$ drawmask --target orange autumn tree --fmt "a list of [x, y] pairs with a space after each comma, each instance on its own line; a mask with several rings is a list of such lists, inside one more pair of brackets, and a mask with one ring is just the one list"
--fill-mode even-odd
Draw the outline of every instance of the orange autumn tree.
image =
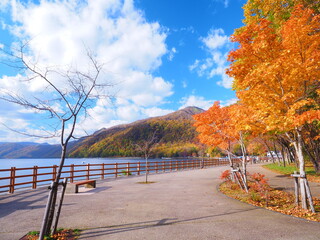
[[242, 133], [237, 128], [234, 120], [231, 115], [235, 113], [231, 111], [236, 105], [225, 107], [221, 107], [217, 100], [207, 111], [193, 116], [196, 121], [194, 125], [199, 133], [198, 137], [201, 142], [208, 145], [218, 147], [227, 153], [231, 168], [234, 169], [234, 164], [231, 157], [232, 153], [232, 145], [235, 143], [240, 143], [243, 155], [242, 162], [242, 168], [241, 177], [244, 184], [243, 188], [247, 190], [246, 165], [246, 157], [245, 159], [246, 152], [244, 144], [243, 137]]
[[194, 125], [199, 133], [198, 137], [201, 143], [211, 146], [218, 147], [227, 153], [231, 168], [233, 164], [231, 157], [232, 153], [232, 144], [237, 140], [234, 136], [234, 128], [230, 123], [229, 125], [230, 120], [229, 115], [227, 108], [222, 108], [217, 100], [208, 110], [202, 113], [194, 115], [193, 117], [196, 121]]
[[314, 10], [314, 11], [319, 12], [320, 10], [320, 2], [312, 0], [250, 0], [243, 6], [245, 19], [243, 21], [246, 25], [257, 21], [262, 18], [264, 18], [272, 22], [277, 26], [281, 26], [282, 23], [290, 18], [293, 8], [299, 4]]
[[239, 48], [229, 53], [229, 59], [232, 63], [227, 71], [228, 75], [234, 78], [234, 88], [240, 101], [254, 112], [254, 117], [265, 126], [265, 132], [283, 133], [290, 141], [294, 147], [299, 164], [300, 176], [301, 174], [300, 185], [303, 208], [307, 208], [306, 192], [310, 193], [305, 174], [305, 163], [302, 151], [303, 147], [302, 135], [304, 124], [320, 120], [319, 90], [320, 34], [319, 36], [320, 22], [319, 15], [314, 14], [313, 10], [297, 5], [288, 20], [283, 22], [280, 28], [276, 28], [272, 22], [266, 19], [260, 19], [249, 24], [232, 36], [232, 40], [239, 43]]

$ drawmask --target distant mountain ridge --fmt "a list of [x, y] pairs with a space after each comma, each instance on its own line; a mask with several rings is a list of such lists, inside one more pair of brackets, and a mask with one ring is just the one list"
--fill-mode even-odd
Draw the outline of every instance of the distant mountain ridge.
[[[188, 107], [163, 116], [144, 119], [132, 123], [119, 125], [108, 128], [104, 128], [97, 131], [92, 135], [84, 137], [77, 141], [71, 142], [68, 147], [68, 153], [69, 157], [129, 157], [141, 154], [135, 150], [133, 146], [135, 142], [141, 141], [149, 136], [153, 131], [157, 130], [158, 134], [161, 139], [161, 143], [157, 147], [154, 154], [158, 157], [172, 157], [176, 156], [189, 155], [197, 151], [199, 144], [196, 138], [196, 132], [193, 126], [194, 121], [192, 115], [203, 112], [205, 110], [195, 107]], [[23, 142], [19, 143], [0, 143], [0, 158], [49, 158], [60, 157], [61, 145], [55, 145], [32, 143]]]
[[59, 157], [61, 149], [60, 145], [53, 145], [45, 144], [18, 142], [16, 143], [0, 143], [0, 158], [10, 158], [8, 159], [17, 158], [52, 158]]

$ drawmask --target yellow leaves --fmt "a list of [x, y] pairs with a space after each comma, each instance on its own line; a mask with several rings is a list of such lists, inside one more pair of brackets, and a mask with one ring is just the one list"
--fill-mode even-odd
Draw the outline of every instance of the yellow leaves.
[[[232, 61], [231, 67], [227, 70], [227, 74], [235, 79], [233, 87], [237, 90], [237, 95], [243, 105], [249, 109], [253, 109], [255, 113], [253, 114], [257, 122], [264, 124], [267, 131], [270, 130], [289, 131], [296, 126], [312, 121], [319, 116], [317, 112], [311, 111], [320, 107], [310, 100], [310, 89], [314, 89], [315, 93], [320, 94], [320, 90], [316, 87], [320, 77], [319, 67], [320, 57], [320, 51], [319, 47], [320, 43], [320, 15], [314, 15], [312, 10], [297, 5], [289, 18], [280, 20], [266, 18], [260, 19], [252, 18], [246, 15], [250, 19], [247, 25], [233, 35], [232, 39], [239, 43], [239, 48], [230, 53], [229, 57]], [[254, 0], [247, 3], [246, 8], [257, 7], [256, 10], [262, 11], [258, 15], [262, 16], [264, 11], [274, 14], [283, 11], [277, 7], [281, 6], [280, 1], [270, 1]], [[274, 21], [281, 23], [277, 29], [273, 25]], [[251, 129], [248, 125], [243, 124], [243, 129]]]
[[214, 146], [218, 146], [223, 149], [228, 149], [230, 142], [237, 140], [238, 136], [235, 126], [232, 122], [230, 115], [229, 107], [221, 107], [219, 102], [215, 102], [213, 106], [211, 107], [205, 112], [195, 115], [194, 115], [196, 131], [199, 132], [199, 139], [202, 143]]

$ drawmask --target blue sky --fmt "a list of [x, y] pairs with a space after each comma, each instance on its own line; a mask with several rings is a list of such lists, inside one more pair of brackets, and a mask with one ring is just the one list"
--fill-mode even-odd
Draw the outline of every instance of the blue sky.
[[[79, 136], [90, 133], [101, 128], [123, 123], [127, 123], [144, 118], [166, 114], [191, 105], [207, 109], [218, 99], [225, 106], [235, 101], [235, 95], [231, 88], [232, 80], [223, 73], [228, 65], [226, 58], [228, 51], [236, 47], [229, 40], [230, 35], [238, 28], [242, 26], [244, 0], [92, 0], [84, 1], [70, 0], [14, 1], [2, 0], [0, 4], [0, 48], [9, 48], [25, 41], [30, 41], [29, 58], [36, 57], [40, 64], [50, 66], [74, 64], [77, 60], [77, 67], [83, 64], [81, 53], [84, 45], [90, 48], [105, 65], [106, 70], [104, 77], [119, 83], [115, 89], [116, 95], [115, 101], [111, 104], [99, 101], [89, 109], [91, 118], [80, 118], [77, 132]], [[38, 117], [34, 113], [1, 101], [0, 114], [0, 122], [31, 134], [40, 131], [39, 128], [46, 128], [42, 122], [35, 124]], [[41, 91], [41, 86], [36, 84], [23, 86], [18, 81], [21, 76], [13, 69], [0, 65], [0, 88], [14, 91], [18, 89], [27, 95]], [[33, 139], [9, 131], [0, 125], [0, 141], [47, 141], [49, 140]], [[52, 144], [57, 140], [51, 139]]]

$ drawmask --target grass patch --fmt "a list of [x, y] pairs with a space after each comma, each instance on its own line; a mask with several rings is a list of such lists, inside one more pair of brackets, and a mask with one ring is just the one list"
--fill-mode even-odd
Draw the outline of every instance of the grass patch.
[[[56, 234], [48, 236], [45, 236], [44, 240], [74, 240], [79, 238], [81, 230], [77, 229], [65, 229], [59, 228], [61, 229], [58, 229]], [[19, 239], [21, 240], [38, 240], [39, 238], [39, 231], [31, 231], [28, 233], [23, 237]]]
[[282, 191], [274, 189], [269, 186], [262, 191], [258, 191], [254, 190], [254, 182], [250, 181], [248, 182], [249, 192], [247, 194], [244, 190], [240, 189], [238, 185], [230, 181], [226, 181], [220, 185], [219, 190], [226, 195], [230, 197], [252, 205], [261, 207], [278, 212], [289, 215], [302, 218], [313, 221], [320, 222], [320, 199], [313, 198], [316, 213], [312, 213], [311, 211], [302, 209], [301, 207], [295, 205], [294, 201], [294, 197], [292, 194]]
[[[274, 163], [271, 164], [263, 165], [263, 167], [277, 173], [283, 174], [288, 176], [294, 172], [295, 171], [299, 172], [299, 169], [294, 165], [288, 165], [285, 167], [281, 165]], [[316, 173], [311, 165], [306, 165], [306, 166], [305, 170], [309, 181], [313, 182], [317, 182], [320, 183], [320, 174], [318, 174]]]

